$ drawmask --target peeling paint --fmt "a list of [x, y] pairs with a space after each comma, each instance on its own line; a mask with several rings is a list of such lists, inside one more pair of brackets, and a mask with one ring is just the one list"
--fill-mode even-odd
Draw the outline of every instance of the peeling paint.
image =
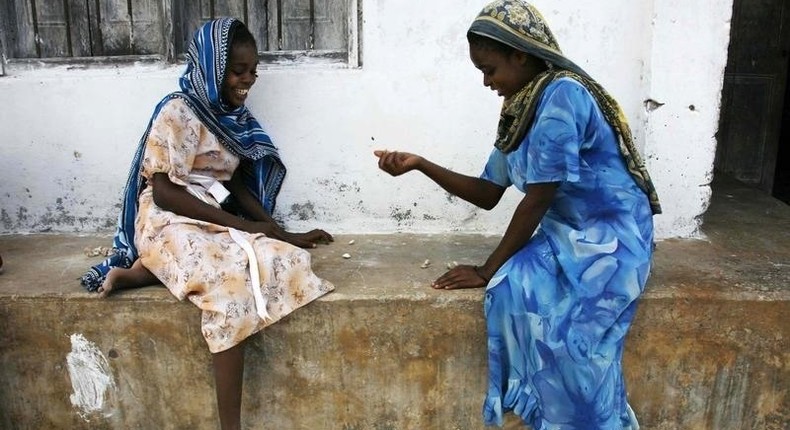
[[649, 98], [643, 101], [646, 112], [652, 112], [665, 105], [663, 104], [665, 103], [658, 102], [652, 99]]
[[[87, 421], [90, 415], [101, 412], [106, 409], [105, 399], [111, 396], [115, 388], [115, 383], [107, 360], [95, 344], [85, 339], [82, 334], [72, 334], [70, 338], [73, 350], [68, 354], [66, 359], [73, 392], [70, 396], [70, 400], [73, 406], [77, 408], [80, 416]], [[105, 417], [111, 416], [112, 412], [104, 412]]]

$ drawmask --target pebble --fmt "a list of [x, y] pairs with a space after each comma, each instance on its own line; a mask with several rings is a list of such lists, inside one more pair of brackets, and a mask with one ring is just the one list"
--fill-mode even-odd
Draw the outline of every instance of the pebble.
[[451, 269], [458, 266], [459, 264], [458, 265], [457, 261], [447, 262], [447, 268], [450, 269]]
[[353, 239], [348, 242], [349, 245], [353, 245], [355, 243], [355, 239], [354, 241]]
[[424, 269], [430, 266], [431, 263], [429, 259], [426, 259], [421, 265], [420, 267]]
[[344, 253], [342, 256], [342, 258], [346, 259], [350, 259], [351, 257], [351, 255], [347, 253]]
[[98, 247], [93, 248], [87, 247], [83, 250], [85, 256], [89, 257], [104, 256], [109, 256], [114, 254], [114, 250], [109, 247], [102, 246]]

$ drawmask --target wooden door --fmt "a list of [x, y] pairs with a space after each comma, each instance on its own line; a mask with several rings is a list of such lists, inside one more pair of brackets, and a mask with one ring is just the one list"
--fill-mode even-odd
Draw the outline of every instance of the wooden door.
[[719, 130], [717, 134], [718, 142], [715, 165], [716, 169], [743, 182], [754, 185], [770, 193], [773, 187], [782, 123], [782, 113], [787, 82], [788, 56], [790, 52], [790, 0], [734, 0], [730, 44], [722, 94]]

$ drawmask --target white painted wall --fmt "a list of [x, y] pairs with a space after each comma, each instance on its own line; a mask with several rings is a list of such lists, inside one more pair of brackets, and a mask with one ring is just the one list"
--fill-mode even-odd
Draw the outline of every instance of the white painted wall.
[[[457, 231], [502, 233], [520, 196], [511, 189], [499, 207], [488, 213], [449, 196], [418, 173], [394, 179], [378, 171], [372, 149], [385, 148], [418, 152], [450, 168], [477, 176], [492, 145], [501, 99], [482, 86], [482, 77], [468, 59], [465, 32], [484, 0], [436, 0], [420, 3], [420, 7], [394, 0], [363, 0], [363, 66], [357, 70], [322, 67], [263, 67], [248, 103], [278, 144], [289, 171], [276, 211], [289, 228], [297, 230], [318, 226], [335, 233], [352, 233], [406, 231], [434, 233]], [[555, 32], [565, 53], [600, 81], [621, 102], [632, 124], [639, 147], [644, 150], [666, 212], [656, 218], [658, 237], [686, 237], [698, 234], [699, 218], [708, 203], [722, 78], [726, 60], [731, 0], [609, 0], [605, 2], [534, 0]], [[0, 233], [112, 231], [130, 159], [157, 100], [176, 88], [182, 66], [143, 66], [23, 69], [10, 64], [0, 82]], [[643, 104], [649, 98], [664, 105], [648, 113]]]

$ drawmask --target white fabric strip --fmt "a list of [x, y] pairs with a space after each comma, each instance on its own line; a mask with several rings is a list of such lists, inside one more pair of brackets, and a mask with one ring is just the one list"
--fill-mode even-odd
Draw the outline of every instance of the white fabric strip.
[[[267, 299], [263, 296], [261, 288], [258, 262], [253, 248], [251, 244], [241, 232], [233, 228], [229, 228], [230, 237], [244, 250], [248, 257], [250, 273], [251, 285], [256, 306], [256, 312], [261, 319], [265, 320], [272, 319], [267, 310]], [[222, 183], [211, 177], [197, 174], [191, 174], [186, 178], [189, 184], [186, 188], [189, 193], [205, 203], [214, 205], [205, 198], [205, 193], [210, 194], [219, 203], [223, 202], [231, 194], [222, 184]]]
[[230, 193], [222, 184], [214, 178], [209, 176], [197, 174], [189, 174], [186, 179], [189, 184], [186, 188], [188, 192], [205, 203], [212, 204], [206, 200], [204, 193], [199, 191], [202, 190], [213, 196], [217, 203], [221, 203], [227, 199]]
[[262, 295], [258, 263], [254, 250], [251, 244], [241, 232], [233, 228], [229, 228], [230, 237], [247, 253], [249, 264], [251, 279], [251, 285], [258, 315], [264, 320], [272, 319], [267, 310], [267, 299]]

